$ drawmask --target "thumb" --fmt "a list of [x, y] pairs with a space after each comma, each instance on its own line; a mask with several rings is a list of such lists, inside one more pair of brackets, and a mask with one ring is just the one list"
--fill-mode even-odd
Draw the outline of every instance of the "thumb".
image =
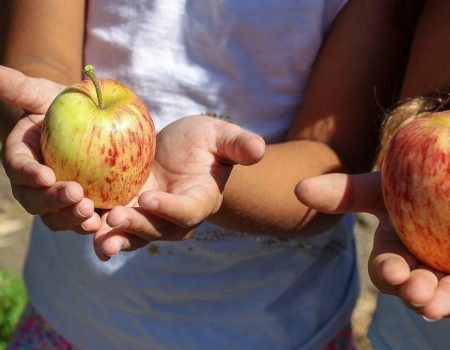
[[223, 122], [225, 125], [218, 126], [216, 136], [216, 141], [217, 153], [224, 161], [242, 165], [251, 165], [260, 161], [264, 155], [265, 149], [265, 142], [259, 135], [246, 131], [234, 124]]
[[64, 87], [49, 80], [29, 77], [17, 70], [0, 65], [0, 99], [7, 103], [21, 108], [32, 113], [39, 114], [45, 114], [52, 101], [56, 96]]
[[304, 204], [319, 211], [328, 213], [363, 212], [379, 215], [383, 212], [384, 207], [381, 189], [381, 180], [379, 171], [361, 174], [352, 175], [337, 173], [333, 173], [305, 179], [299, 182], [295, 189], [295, 193], [298, 199]]

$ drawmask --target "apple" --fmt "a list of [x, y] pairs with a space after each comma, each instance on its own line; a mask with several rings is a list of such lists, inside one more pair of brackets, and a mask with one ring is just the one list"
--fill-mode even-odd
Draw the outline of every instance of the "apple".
[[386, 208], [392, 222], [401, 240], [405, 246], [416, 258], [430, 267], [445, 273], [450, 273], [450, 111], [443, 111], [430, 114], [405, 124], [396, 131], [389, 144], [381, 167], [382, 191]]
[[142, 187], [149, 176], [155, 153], [155, 129], [151, 115], [140, 98], [129, 88], [118, 81], [107, 79], [97, 80], [93, 65], [86, 65], [83, 70], [89, 78], [67, 88], [54, 99], [45, 116], [41, 132], [40, 143], [44, 163], [53, 170], [58, 181], [75, 181], [81, 184], [84, 190], [85, 197], [92, 199], [96, 208], [105, 209], [129, 203]]

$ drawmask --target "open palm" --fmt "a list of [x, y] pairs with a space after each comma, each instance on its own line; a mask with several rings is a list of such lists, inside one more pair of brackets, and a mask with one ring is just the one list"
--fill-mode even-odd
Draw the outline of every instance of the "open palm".
[[132, 205], [113, 208], [104, 218], [105, 225], [95, 235], [97, 254], [105, 259], [121, 250], [136, 249], [153, 240], [178, 240], [187, 238], [194, 228], [221, 207], [223, 190], [234, 164], [251, 165], [260, 160], [264, 152], [264, 141], [258, 136], [248, 132], [236, 125], [205, 116], [191, 116], [180, 119], [165, 127], [157, 136], [155, 160], [150, 178], [144, 186], [138, 199], [139, 206]]
[[430, 319], [436, 320], [450, 315], [450, 276], [435, 270], [421, 263], [407, 250], [400, 240], [392, 225], [384, 205], [381, 189], [380, 172], [373, 172], [359, 175], [329, 174], [307, 179], [299, 183], [296, 188], [297, 197], [305, 204], [317, 210], [328, 213], [365, 212], [375, 215], [380, 221], [375, 233], [373, 247], [368, 264], [369, 274], [374, 285], [383, 293], [394, 295], [398, 296], [412, 309]]
[[96, 212], [92, 200], [85, 198], [81, 184], [71, 181], [56, 181], [54, 171], [42, 164], [39, 142], [41, 125], [46, 111], [55, 97], [65, 87], [44, 79], [30, 78], [15, 70], [0, 66], [0, 99], [9, 104], [20, 107], [27, 111], [8, 136], [4, 149], [3, 161], [16, 198], [28, 212], [41, 216], [44, 223], [53, 231], [74, 230], [80, 233], [94, 233], [94, 247], [98, 256], [104, 261], [121, 250], [134, 250], [153, 240], [177, 240], [187, 238], [194, 228], [210, 215], [216, 212], [221, 205], [223, 189], [234, 164], [250, 165], [259, 161], [264, 153], [264, 141], [258, 136], [235, 125], [206, 116], [193, 116], [182, 118], [165, 127], [157, 136], [155, 161], [150, 176], [136, 197], [127, 206], [119, 206], [107, 211]]

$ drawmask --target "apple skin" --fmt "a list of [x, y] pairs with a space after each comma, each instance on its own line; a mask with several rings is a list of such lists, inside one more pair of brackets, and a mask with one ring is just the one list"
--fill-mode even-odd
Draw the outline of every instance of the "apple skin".
[[76, 181], [83, 187], [85, 197], [92, 199], [96, 208], [108, 209], [118, 205], [126, 205], [139, 191], [149, 177], [155, 153], [155, 128], [150, 114], [141, 99], [128, 87], [114, 80], [103, 79], [98, 81], [103, 94], [105, 109], [99, 109], [95, 87], [91, 80], [84, 80], [66, 89], [55, 98], [45, 116], [42, 127], [40, 142], [44, 163], [54, 171], [58, 181]]
[[419, 260], [429, 266], [441, 272], [450, 273], [450, 110], [431, 114], [402, 125], [395, 134], [389, 144], [381, 167], [382, 191], [385, 205], [395, 229], [406, 248]]

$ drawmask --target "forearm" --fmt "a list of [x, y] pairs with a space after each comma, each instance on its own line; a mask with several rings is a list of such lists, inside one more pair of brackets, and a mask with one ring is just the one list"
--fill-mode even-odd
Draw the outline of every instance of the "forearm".
[[294, 195], [294, 187], [299, 180], [307, 177], [342, 170], [342, 164], [335, 152], [324, 143], [305, 140], [299, 140], [267, 146], [265, 156], [261, 162], [250, 167], [240, 166], [235, 166], [225, 188], [223, 203], [219, 212], [208, 220], [225, 228], [250, 233], [280, 236], [302, 235], [318, 233], [335, 224], [339, 217], [320, 215], [301, 204]]
[[9, 1], [9, 18], [7, 31], [8, 35], [5, 41], [4, 65], [17, 69], [30, 76], [47, 78], [62, 84], [69, 84], [79, 80], [81, 76], [82, 53], [84, 29], [84, 1], [62, 2], [57, 0], [35, 1], [16, 1]]
[[352, 173], [370, 171], [377, 148], [378, 130], [383, 106], [389, 107], [394, 99], [409, 45], [409, 33], [397, 28], [391, 21], [394, 2], [388, 0], [374, 1], [355, 0], [349, 2], [336, 21], [314, 66], [297, 118], [289, 129], [288, 142], [268, 147], [266, 156], [261, 163], [248, 168], [236, 167], [225, 189], [223, 206], [212, 221], [227, 228], [269, 235], [298, 235], [316, 233], [331, 226], [338, 218], [316, 213], [298, 203], [293, 191], [297, 182], [307, 177], [326, 173], [343, 171]]
[[[2, 22], [2, 33], [8, 33], [1, 40], [2, 47], [1, 64], [18, 70], [29, 76], [49, 79], [64, 85], [68, 85], [80, 79], [81, 75], [84, 17], [84, 1], [70, 2], [61, 2], [56, 0], [40, 1], [7, 1], [8, 21]], [[24, 114], [24, 110], [3, 102], [0, 105], [0, 137], [3, 142], [19, 118]]]
[[450, 87], [450, 36], [447, 34], [450, 29], [450, 23], [448, 20], [448, 14], [450, 10], [450, 2], [445, 0], [429, 0], [425, 2], [424, 9], [417, 28], [412, 45], [411, 51], [403, 83], [400, 98], [402, 100], [440, 91]]

